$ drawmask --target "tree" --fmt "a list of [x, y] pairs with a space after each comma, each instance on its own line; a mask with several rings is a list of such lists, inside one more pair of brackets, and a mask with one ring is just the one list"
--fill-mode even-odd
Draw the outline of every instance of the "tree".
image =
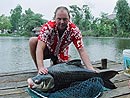
[[76, 5], [72, 5], [71, 7], [70, 5], [70, 12], [72, 15], [72, 21], [83, 31], [90, 30], [91, 28], [90, 29], [91, 25], [91, 22], [92, 16], [89, 9], [88, 5], [83, 5], [82, 8], [81, 8]]
[[92, 16], [89, 9], [88, 5], [83, 5], [82, 9], [83, 13], [83, 17], [84, 15], [83, 20], [82, 26], [84, 31], [89, 30], [91, 30], [91, 22]]
[[25, 14], [22, 14], [21, 25], [21, 29], [27, 32], [31, 32], [33, 28], [40, 26], [48, 20], [46, 20], [42, 19], [43, 15], [39, 14], [35, 14], [30, 8], [27, 10], [25, 10]]
[[116, 4], [115, 11], [116, 11], [116, 15], [120, 28], [125, 32], [129, 32], [130, 30], [130, 8], [126, 0], [118, 0]]
[[22, 7], [19, 5], [17, 5], [15, 9], [11, 9], [11, 13], [10, 11], [11, 15], [10, 19], [12, 26], [12, 31], [16, 31], [18, 33], [24, 35], [22, 34], [29, 35], [31, 34], [29, 33], [33, 31], [31, 30], [36, 27], [40, 26], [44, 23], [48, 21], [44, 19], [42, 19], [43, 15], [41, 14], [35, 14], [30, 8], [27, 10], [25, 10], [25, 13], [22, 13]]
[[14, 30], [19, 31], [19, 28], [20, 22], [22, 11], [22, 7], [19, 5], [17, 5], [15, 9], [11, 9], [10, 15], [11, 14], [10, 20], [12, 25], [12, 31], [16, 31]]
[[77, 25], [80, 27], [80, 23], [82, 20], [83, 15], [82, 11], [81, 7], [80, 9], [77, 5], [71, 5], [70, 8], [71, 8], [70, 12], [72, 16], [72, 21]]
[[0, 29], [3, 33], [4, 30], [8, 30], [11, 29], [12, 26], [10, 22], [9, 18], [3, 15], [1, 15], [0, 18]]

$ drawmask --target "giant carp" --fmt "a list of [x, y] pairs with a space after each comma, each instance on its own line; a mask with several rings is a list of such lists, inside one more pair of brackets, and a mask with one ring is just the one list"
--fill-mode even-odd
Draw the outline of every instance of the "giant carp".
[[48, 92], [54, 92], [68, 87], [73, 84], [75, 84], [79, 82], [81, 82], [94, 77], [98, 77], [102, 79], [104, 84], [103, 86], [110, 89], [114, 89], [117, 87], [109, 80], [112, 78], [117, 74], [118, 74], [118, 72], [113, 70], [106, 71], [97, 73], [93, 71], [87, 69], [81, 66], [82, 64], [81, 65], [81, 60], [73, 60], [66, 63], [63, 63], [57, 64], [53, 66], [48, 67], [48, 74], [39, 74], [34, 77], [28, 79], [28, 84], [30, 88], [39, 88], [43, 91]]

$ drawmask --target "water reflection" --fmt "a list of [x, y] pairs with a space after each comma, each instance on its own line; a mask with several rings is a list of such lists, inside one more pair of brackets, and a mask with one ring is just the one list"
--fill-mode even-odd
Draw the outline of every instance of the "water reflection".
[[21, 71], [25, 69], [31, 69], [33, 68], [33, 64], [31, 58], [29, 54], [28, 39], [29, 38], [19, 37], [0, 37], [0, 72], [9, 72], [21, 70]]
[[[10, 72], [14, 71], [35, 69], [34, 63], [33, 62], [29, 53], [29, 49], [28, 42], [29, 38], [25, 37], [0, 37], [0, 73], [3, 72]], [[107, 58], [107, 59], [119, 62], [122, 62], [122, 51], [125, 49], [130, 49], [130, 39], [114, 38], [92, 38], [88, 37], [83, 39], [85, 47], [90, 57], [91, 61], [94, 61], [99, 60], [103, 58]], [[76, 49], [73, 44], [71, 44], [69, 53], [72, 57], [73, 59], [75, 58], [79, 58], [79, 56]], [[45, 64], [48, 66], [48, 63]]]
[[[122, 53], [124, 49], [130, 49], [130, 42], [129, 44], [130, 39], [114, 38], [93, 38], [87, 37], [89, 38], [85, 38], [83, 39], [85, 47], [90, 57], [91, 61], [101, 60], [102, 58], [106, 58], [113, 61], [122, 62]], [[78, 56], [77, 53], [74, 48], [73, 50], [73, 47], [75, 46], [71, 45], [70, 52], [70, 54], [74, 54], [71, 56], [74, 58], [79, 58], [79, 54]]]

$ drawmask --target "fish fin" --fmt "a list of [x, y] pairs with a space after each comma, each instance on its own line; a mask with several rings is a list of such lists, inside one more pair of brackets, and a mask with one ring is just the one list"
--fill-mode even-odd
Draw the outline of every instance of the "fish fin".
[[113, 84], [115, 83], [113, 83], [109, 80], [103, 80], [104, 84], [104, 87], [111, 89], [116, 89], [117, 87]]
[[70, 61], [69, 61], [65, 64], [70, 65], [74, 65], [79, 67], [83, 67], [83, 66], [80, 59], [75, 59]]
[[116, 75], [119, 74], [118, 72], [113, 70], [111, 70], [102, 72], [99, 73], [101, 78], [104, 80], [108, 80], [112, 78]]

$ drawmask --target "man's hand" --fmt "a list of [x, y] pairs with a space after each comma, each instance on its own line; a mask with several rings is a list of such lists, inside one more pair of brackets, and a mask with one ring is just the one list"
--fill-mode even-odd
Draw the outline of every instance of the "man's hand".
[[88, 55], [84, 47], [78, 50], [78, 51], [82, 60], [83, 60], [83, 62], [87, 69], [91, 70], [95, 72], [99, 72], [98, 71], [94, 69], [91, 63]]
[[39, 75], [40, 74], [47, 74], [48, 72], [47, 68], [44, 67], [43, 58], [44, 60], [43, 56], [44, 58], [44, 52], [43, 52], [46, 46], [46, 45], [47, 44], [42, 41], [38, 40], [36, 51], [36, 58], [38, 70]]
[[40, 67], [38, 70], [38, 73], [41, 74], [47, 74], [48, 73], [48, 69], [44, 67]]
[[88, 69], [93, 71], [97, 73], [100, 72], [98, 70], [94, 69], [92, 65], [87, 67]]

